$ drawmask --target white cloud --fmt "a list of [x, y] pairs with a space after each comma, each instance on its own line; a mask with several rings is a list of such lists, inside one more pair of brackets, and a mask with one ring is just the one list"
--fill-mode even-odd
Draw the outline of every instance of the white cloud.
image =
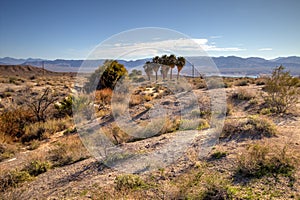
[[119, 43], [121, 42], [114, 43], [104, 44], [95, 49], [90, 56], [90, 58], [110, 58], [117, 59], [115, 58], [130, 59], [134, 59], [138, 58], [151, 57], [157, 55], [173, 53], [178, 55], [187, 56], [200, 56], [207, 55], [207, 52], [232, 52], [241, 51], [246, 50], [238, 47], [218, 47], [213, 43], [209, 43], [208, 39], [204, 38], [195, 38], [191, 39], [187, 38], [180, 38], [176, 39], [160, 40], [155, 40], [143, 42], [129, 43]]
[[258, 49], [258, 51], [272, 51], [274, 49], [270, 48], [262, 48]]

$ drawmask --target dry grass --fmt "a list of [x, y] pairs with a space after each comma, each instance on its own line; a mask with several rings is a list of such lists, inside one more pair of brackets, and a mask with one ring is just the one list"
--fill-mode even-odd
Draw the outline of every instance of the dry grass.
[[13, 157], [18, 150], [18, 149], [17, 145], [13, 144], [5, 143], [7, 144], [1, 143], [0, 144], [0, 162], [4, 160], [5, 159]]
[[1, 137], [0, 138], [6, 142], [5, 140], [17, 140], [23, 136], [24, 132], [24, 127], [29, 124], [33, 121], [31, 112], [27, 110], [20, 107], [14, 108], [16, 107], [13, 107], [8, 110], [0, 114], [0, 133]]
[[254, 98], [255, 97], [255, 93], [252, 91], [251, 91], [244, 89], [239, 89], [231, 95], [231, 99], [234, 100], [243, 100], [248, 101]]
[[32, 124], [29, 125], [24, 128], [25, 129], [25, 133], [22, 137], [21, 140], [23, 143], [32, 141], [33, 140], [42, 140], [48, 138], [55, 133], [58, 132], [62, 131], [66, 129], [72, 125], [71, 120], [70, 118], [66, 118], [62, 119], [57, 119], [49, 120], [45, 122], [39, 122]]
[[110, 104], [112, 96], [113, 91], [111, 89], [107, 88], [106, 89], [98, 90], [96, 90], [94, 96], [95, 94], [95, 103], [102, 105], [106, 105]]
[[133, 106], [140, 105], [142, 103], [144, 99], [142, 95], [131, 95], [130, 101], [129, 102], [129, 106]]
[[83, 145], [80, 139], [77, 135], [73, 135], [71, 136], [67, 136], [55, 144], [56, 148], [50, 151], [49, 154], [48, 159], [52, 162], [54, 166], [62, 166], [74, 163], [81, 160], [85, 159], [89, 157], [89, 154], [86, 149]]

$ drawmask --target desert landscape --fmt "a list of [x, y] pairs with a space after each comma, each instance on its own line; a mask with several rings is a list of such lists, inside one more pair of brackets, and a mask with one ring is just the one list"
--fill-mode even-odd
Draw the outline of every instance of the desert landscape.
[[[163, 78], [160, 73], [157, 81], [154, 73], [150, 73], [146, 62], [144, 72], [136, 70], [129, 73], [121, 70], [126, 67], [115, 61], [108, 61], [105, 73], [115, 66], [112, 72], [116, 74], [120, 71], [135, 85], [130, 95], [129, 108], [130, 115], [138, 125], [150, 123], [151, 118], [150, 113], [155, 104], [167, 109], [167, 117], [162, 126], [155, 134], [138, 138], [127, 134], [115, 121], [116, 113], [121, 115], [123, 109], [112, 103], [113, 90], [109, 86], [111, 79], [106, 82], [100, 78], [101, 87], [97, 87], [89, 93], [75, 91], [74, 85], [79, 79], [85, 87], [90, 86], [92, 75], [76, 76], [76, 73], [53, 72], [30, 66], [0, 66], [1, 74], [1, 113], [0, 117], [1, 137], [0, 187], [2, 199], [296, 199], [300, 198], [299, 165], [300, 148], [299, 143], [299, 77], [293, 77], [279, 67], [275, 68], [273, 76], [253, 78], [224, 77], [221, 84], [214, 79], [208, 79], [204, 77], [181, 77], [170, 79], [169, 74]], [[196, 130], [196, 136], [184, 152], [172, 164], [157, 169], [125, 173], [114, 167], [124, 167], [136, 155], [143, 155], [163, 149], [178, 135], [188, 136], [192, 130]], [[92, 122], [101, 125], [102, 133], [115, 145], [125, 149], [130, 149], [130, 153], [108, 154], [99, 161], [86, 145], [98, 140], [97, 132], [92, 142], [85, 138], [85, 134], [80, 134], [79, 123], [74, 123], [72, 110], [76, 107], [81, 113], [87, 111], [94, 113]], [[218, 138], [207, 154], [199, 158], [197, 149], [201, 148], [203, 138], [208, 137], [213, 127], [210, 92], [215, 93], [221, 88], [226, 94], [226, 109], [224, 115], [224, 125]], [[192, 98], [181, 99], [180, 95], [188, 96], [180, 86], [182, 80], [187, 81], [191, 87], [188, 92], [196, 94], [198, 107], [190, 109], [184, 114], [179, 110], [180, 104]], [[287, 87], [295, 93], [284, 93], [288, 100], [282, 104], [270, 101], [274, 90], [267, 88], [276, 86]], [[123, 96], [116, 96], [117, 102], [122, 102]], [[287, 91], [276, 88], [278, 93]], [[179, 142], [171, 146], [184, 145]], [[280, 76], [281, 80], [275, 78]], [[277, 81], [275, 85], [272, 81]]]
[[0, 0], [0, 200], [202, 200], [300, 200], [300, 42], [299, 38], [300, 0], [227, 0], [223, 1], [211, 0], [168, 1], [154, 0], [149, 1], [91, 0]]

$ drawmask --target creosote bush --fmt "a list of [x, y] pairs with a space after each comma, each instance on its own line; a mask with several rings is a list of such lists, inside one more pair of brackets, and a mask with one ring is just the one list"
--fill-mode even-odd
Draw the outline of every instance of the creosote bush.
[[283, 66], [279, 66], [273, 70], [272, 75], [271, 77], [267, 79], [266, 84], [264, 88], [264, 91], [268, 94], [264, 97], [266, 102], [270, 107], [274, 109], [276, 113], [285, 113], [291, 108], [296, 105], [299, 100], [300, 90], [298, 86], [300, 79], [296, 77], [291, 76], [289, 72], [285, 72]]

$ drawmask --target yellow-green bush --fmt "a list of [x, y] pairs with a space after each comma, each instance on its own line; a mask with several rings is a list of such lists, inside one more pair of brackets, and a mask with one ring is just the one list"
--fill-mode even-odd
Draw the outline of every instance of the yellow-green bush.
[[116, 177], [115, 182], [115, 188], [118, 190], [135, 189], [137, 189], [146, 186], [145, 182], [137, 175], [130, 174], [126, 174], [124, 175], [120, 175]]

